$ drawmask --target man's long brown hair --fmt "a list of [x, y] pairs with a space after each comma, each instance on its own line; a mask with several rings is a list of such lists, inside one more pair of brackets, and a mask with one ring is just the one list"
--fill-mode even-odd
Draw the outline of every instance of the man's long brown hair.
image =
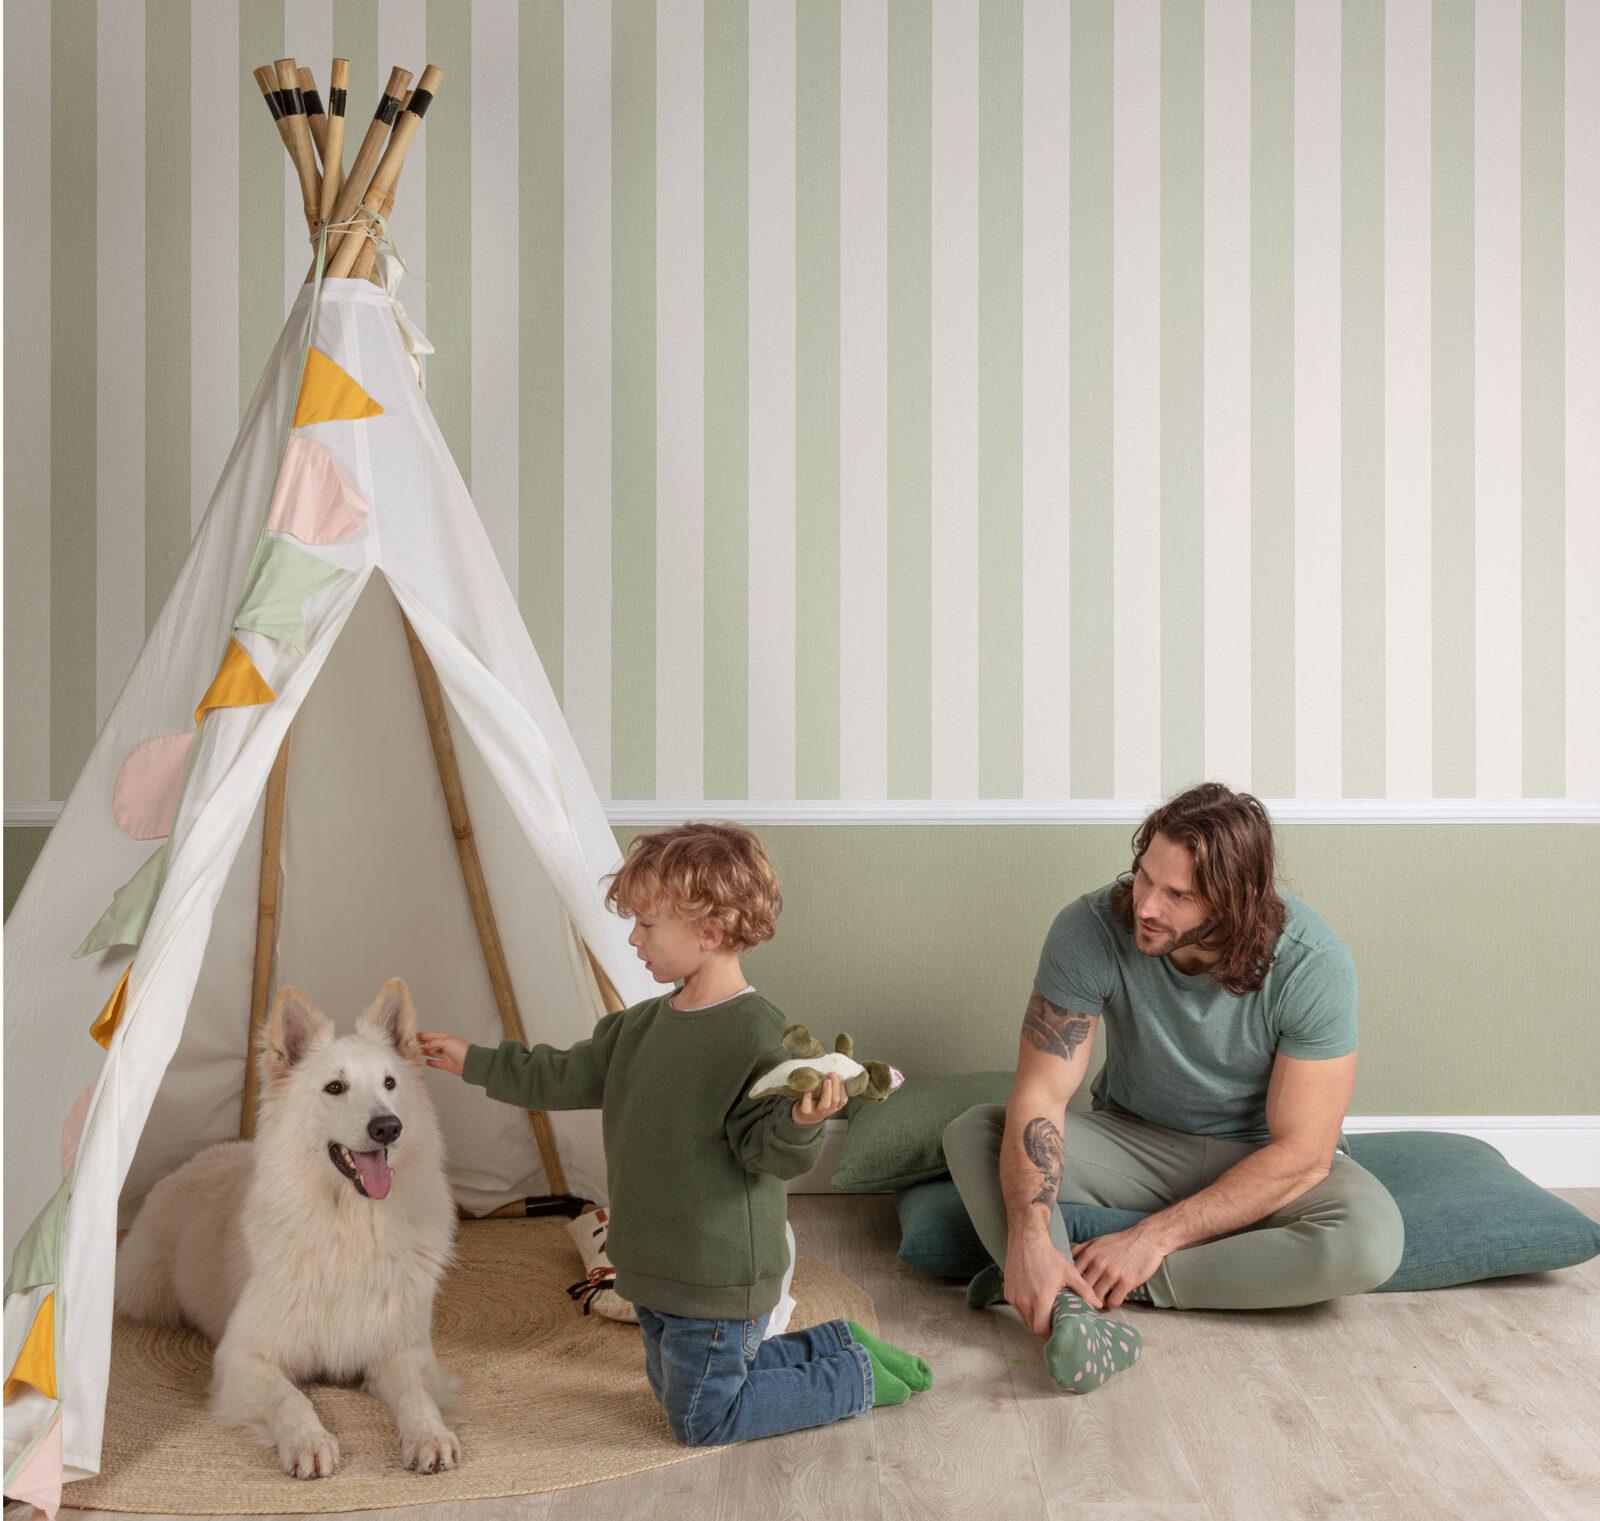
[[[1220, 954], [1207, 973], [1230, 993], [1241, 994], [1259, 989], [1271, 964], [1286, 912], [1274, 882], [1274, 844], [1270, 819], [1263, 805], [1252, 794], [1236, 793], [1219, 783], [1200, 783], [1168, 801], [1144, 819], [1133, 837], [1133, 862], [1135, 869], [1157, 832], [1188, 849], [1194, 861], [1194, 888], [1208, 915], [1194, 943], [1206, 951]], [[1112, 892], [1111, 904], [1130, 933], [1134, 927], [1132, 871], [1119, 878]]]

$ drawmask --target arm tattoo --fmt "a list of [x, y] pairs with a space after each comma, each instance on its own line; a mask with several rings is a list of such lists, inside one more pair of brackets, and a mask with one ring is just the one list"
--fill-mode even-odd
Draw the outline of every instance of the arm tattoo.
[[1064, 1155], [1064, 1143], [1061, 1131], [1050, 1119], [1040, 1116], [1029, 1121], [1024, 1131], [1023, 1140], [1024, 1149], [1040, 1175], [1040, 1188], [1030, 1203], [1053, 1207], [1058, 1200]]
[[1034, 1047], [1044, 1053], [1070, 1061], [1075, 1051], [1089, 1036], [1092, 1020], [1050, 1004], [1035, 988], [1030, 999], [1025, 1016], [1023, 1035]]

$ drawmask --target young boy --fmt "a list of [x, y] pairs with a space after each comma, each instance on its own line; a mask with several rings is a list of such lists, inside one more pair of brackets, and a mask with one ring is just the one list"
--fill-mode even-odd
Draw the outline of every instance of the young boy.
[[787, 1021], [743, 978], [740, 953], [772, 937], [782, 900], [765, 849], [751, 832], [734, 826], [691, 824], [637, 837], [607, 891], [607, 903], [636, 922], [629, 941], [657, 981], [677, 989], [599, 1020], [592, 1037], [564, 1051], [507, 1041], [492, 1050], [443, 1032], [418, 1035], [429, 1065], [461, 1075], [501, 1101], [536, 1109], [601, 1107], [612, 1212], [608, 1251], [616, 1270], [616, 1292], [637, 1307], [650, 1383], [677, 1440], [686, 1445], [721, 1444], [830, 1423], [876, 1405], [898, 1404], [932, 1383], [926, 1364], [843, 1319], [763, 1341], [787, 1264], [785, 1181], [809, 1170], [820, 1157], [824, 1120], [844, 1107], [846, 1095], [836, 1075], [800, 1100], [746, 1097], [754, 1081], [788, 1057], [778, 1041]]

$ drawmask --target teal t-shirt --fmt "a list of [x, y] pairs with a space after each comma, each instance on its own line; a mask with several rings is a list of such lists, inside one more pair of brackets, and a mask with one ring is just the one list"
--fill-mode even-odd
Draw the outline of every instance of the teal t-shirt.
[[1096, 1107], [1115, 1105], [1160, 1126], [1193, 1134], [1263, 1142], [1268, 1138], [1265, 1103], [1274, 1058], [1279, 1051], [1296, 1058], [1330, 1059], [1357, 1049], [1357, 990], [1353, 962], [1344, 945], [1310, 906], [1282, 893], [1288, 916], [1262, 987], [1240, 996], [1227, 991], [1205, 973], [1185, 974], [1167, 958], [1143, 955], [1111, 906], [1111, 884], [1081, 897], [1060, 911], [1046, 938], [1035, 982], [1040, 993], [1056, 1006], [1103, 1018], [1106, 1034], [1106, 1063], [1091, 1085]]

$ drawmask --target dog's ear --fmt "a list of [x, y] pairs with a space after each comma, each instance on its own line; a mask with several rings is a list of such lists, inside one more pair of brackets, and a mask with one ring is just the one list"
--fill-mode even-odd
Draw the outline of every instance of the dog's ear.
[[291, 986], [283, 986], [277, 995], [267, 1022], [264, 1045], [266, 1074], [270, 1080], [285, 1077], [313, 1047], [332, 1035], [332, 1026], [305, 994]]
[[376, 1038], [390, 1043], [401, 1057], [412, 1062], [421, 1062], [422, 1052], [416, 1036], [417, 1024], [415, 1009], [405, 980], [397, 977], [386, 983], [375, 1001], [357, 1020], [356, 1029], [358, 1034]]

